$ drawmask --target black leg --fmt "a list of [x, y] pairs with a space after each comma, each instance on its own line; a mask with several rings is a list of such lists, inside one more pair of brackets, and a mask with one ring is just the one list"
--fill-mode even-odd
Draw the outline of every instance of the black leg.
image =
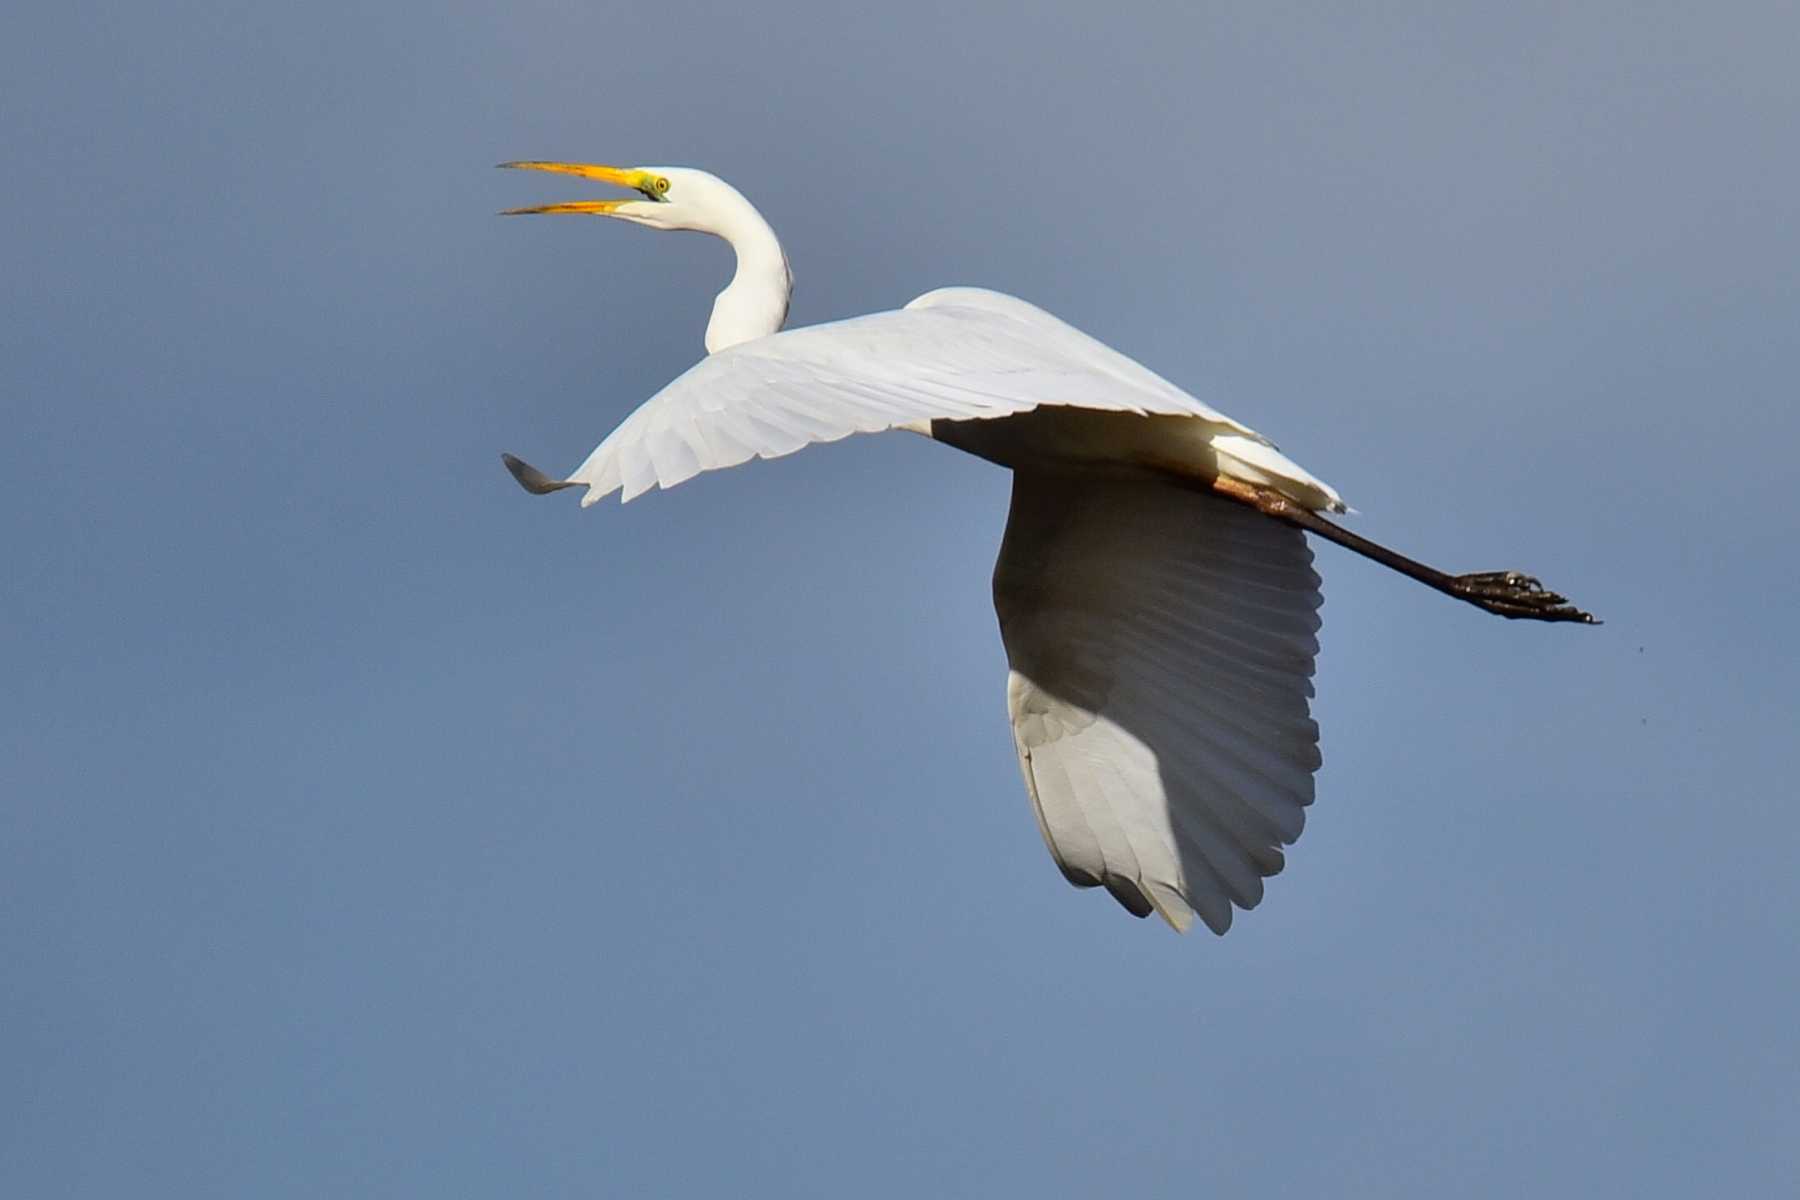
[[[1485, 572], [1453, 576], [1411, 559], [1349, 531], [1271, 489], [1222, 478], [1208, 482], [1212, 491], [1252, 506], [1270, 516], [1312, 532], [1419, 581], [1435, 589], [1489, 611], [1509, 618], [1599, 624], [1595, 616], [1567, 604], [1565, 597], [1544, 588], [1535, 578], [1514, 572]], [[1181, 475], [1182, 482], [1193, 487], [1193, 481]]]

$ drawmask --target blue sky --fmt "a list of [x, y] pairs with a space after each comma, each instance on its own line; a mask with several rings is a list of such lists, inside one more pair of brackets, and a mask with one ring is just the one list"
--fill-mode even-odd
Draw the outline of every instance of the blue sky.
[[[1794, 765], [1800, 329], [1800, 20], [1789, 5], [1083, 6], [333, 3], [254, 5], [15, 5], [0, 21], [0, 454], [0, 1129], [0, 1191], [24, 1197], [1219, 1195], [1271, 1197], [1790, 1196], [1800, 1184], [1800, 818]], [[1318, 705], [1325, 759], [1309, 827], [1262, 905], [1224, 937], [1178, 936], [1064, 884], [1039, 842], [1012, 755], [988, 579], [1007, 504], [1004, 472], [914, 437], [862, 438], [711, 476], [621, 508], [525, 497], [498, 464], [502, 449], [565, 472], [637, 403], [692, 362], [730, 255], [720, 243], [592, 221], [497, 219], [497, 209], [584, 194], [577, 182], [492, 170], [517, 157], [703, 166], [737, 183], [782, 234], [798, 278], [794, 324], [895, 306], [936, 285], [975, 283], [1025, 295], [1265, 433], [1359, 508], [1355, 529], [1452, 570], [1526, 568], [1607, 619], [1598, 630], [1504, 623], [1327, 546]]]

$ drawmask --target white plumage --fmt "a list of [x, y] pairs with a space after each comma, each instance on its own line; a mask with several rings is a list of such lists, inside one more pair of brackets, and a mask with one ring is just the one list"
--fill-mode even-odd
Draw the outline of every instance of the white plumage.
[[1017, 471], [1006, 532], [994, 579], [994, 596], [1011, 671], [1008, 694], [1017, 750], [1046, 841], [1066, 876], [1079, 885], [1103, 884], [1140, 916], [1152, 907], [1179, 930], [1196, 914], [1218, 934], [1231, 924], [1232, 904], [1252, 908], [1262, 897], [1262, 877], [1282, 869], [1281, 847], [1299, 837], [1319, 761], [1316, 726], [1308, 712], [1321, 598], [1303, 533], [1231, 501], [1159, 482]]
[[623, 501], [708, 471], [863, 432], [910, 429], [1015, 470], [1013, 500], [993, 587], [1010, 669], [1008, 701], [1021, 768], [1047, 845], [1070, 882], [1106, 889], [1136, 916], [1156, 912], [1179, 931], [1196, 915], [1218, 934], [1229, 928], [1234, 907], [1253, 908], [1302, 827], [1319, 761], [1317, 728], [1308, 712], [1321, 599], [1301, 525], [1461, 598], [1507, 616], [1592, 621], [1529, 578], [1509, 573], [1452, 577], [1393, 553], [1316, 516], [1345, 509], [1336, 492], [1283, 456], [1271, 442], [1114, 350], [1020, 299], [976, 288], [947, 288], [922, 295], [905, 308], [782, 333], [792, 278], [778, 240], [750, 203], [723, 181], [693, 169], [514, 163], [623, 184], [642, 198], [567, 203], [512, 211], [598, 213], [657, 228], [702, 230], [723, 237], [737, 250], [738, 271], [714, 303], [705, 358], [632, 413], [567, 480], [556, 481], [508, 455], [507, 464], [530, 491], [585, 486], [584, 505], [620, 490]]
[[[1159, 454], [1211, 471], [1211, 455], [1223, 452], [1237, 459], [1252, 482], [1270, 482], [1313, 506], [1341, 510], [1337, 494], [1285, 458], [1266, 439], [1194, 398], [1146, 368], [1023, 300], [984, 289], [961, 287], [928, 292], [902, 309], [776, 333], [720, 350], [695, 365], [630, 415], [568, 479], [587, 486], [586, 505], [620, 489], [627, 501], [653, 486], [670, 487], [706, 470], [789, 454], [805, 445], [899, 427], [922, 432], [930, 421], [986, 420], [1029, 412], [1043, 406], [1181, 419], [1159, 425], [1131, 422], [1108, 424], [1113, 436], [1084, 436], [1054, 452], [1061, 457], [1116, 461], [1136, 448], [1146, 460]], [[1108, 444], [1135, 438], [1142, 446]]]

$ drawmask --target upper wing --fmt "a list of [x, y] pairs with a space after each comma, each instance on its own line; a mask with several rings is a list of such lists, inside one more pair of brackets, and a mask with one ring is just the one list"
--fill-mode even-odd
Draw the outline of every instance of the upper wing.
[[1263, 878], [1282, 869], [1281, 847], [1300, 836], [1318, 762], [1317, 727], [1308, 712], [1321, 598], [1302, 531], [1229, 501], [1159, 482], [1097, 480], [1016, 472], [1011, 513], [994, 581], [995, 602], [1011, 668], [1009, 702], [1019, 757], [1046, 842], [1066, 876], [1079, 886], [1103, 885], [1139, 917], [1154, 909], [1181, 931], [1196, 913], [1218, 934], [1230, 927], [1233, 902], [1248, 910], [1261, 899]]
[[622, 488], [625, 501], [656, 485], [668, 488], [706, 470], [788, 454], [810, 443], [941, 419], [976, 419], [1010, 415], [1045, 405], [1070, 405], [1111, 411], [1200, 417], [1266, 445], [1260, 436], [1208, 407], [1134, 361], [1022, 300], [982, 289], [948, 288], [923, 295], [903, 309], [787, 331], [725, 349], [698, 363], [633, 412], [568, 479], [589, 486], [584, 505]]

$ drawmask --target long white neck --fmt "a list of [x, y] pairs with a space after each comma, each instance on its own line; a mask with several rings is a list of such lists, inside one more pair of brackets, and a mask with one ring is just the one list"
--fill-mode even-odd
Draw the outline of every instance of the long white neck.
[[735, 250], [738, 267], [730, 284], [717, 296], [705, 336], [707, 354], [778, 332], [786, 318], [792, 287], [792, 277], [784, 252], [771, 227], [746, 200], [722, 214], [716, 228], [709, 230], [724, 238]]

